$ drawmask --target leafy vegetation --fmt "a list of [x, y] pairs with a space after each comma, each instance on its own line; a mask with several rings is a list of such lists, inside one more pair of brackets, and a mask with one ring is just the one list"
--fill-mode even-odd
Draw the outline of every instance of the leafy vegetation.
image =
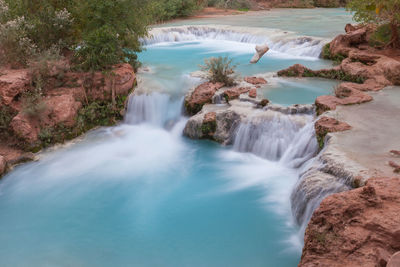
[[109, 69], [111, 65], [122, 62], [128, 62], [135, 65], [136, 57], [135, 52], [141, 51], [140, 38], [147, 35], [147, 26], [154, 18], [150, 11], [150, 1], [132, 0], [88, 0], [84, 1], [72, 0], [61, 1], [57, 0], [39, 0], [35, 1], [17, 0], [0, 0], [0, 59], [2, 64], [12, 64], [16, 67], [26, 66], [40, 54], [56, 47], [59, 52], [72, 51], [74, 55], [74, 61], [80, 70], [89, 71]]
[[234, 77], [236, 65], [232, 65], [232, 60], [227, 57], [221, 57], [221, 56], [217, 58], [213, 57], [205, 60], [205, 65], [201, 65], [200, 67], [202, 71], [206, 72], [208, 77], [209, 81], [214, 83], [219, 82], [223, 83], [227, 86], [231, 86], [234, 85]]
[[[400, 48], [400, 38], [399, 34], [400, 18], [400, 0], [351, 0], [348, 5], [348, 9], [354, 12], [354, 19], [359, 22], [366, 23], [375, 23], [381, 25], [388, 24], [390, 28], [390, 40], [386, 45], [395, 48]], [[381, 34], [385, 31], [381, 31], [377, 34]]]
[[321, 57], [324, 59], [326, 59], [334, 61], [334, 64], [339, 64], [347, 57], [344, 55], [338, 54], [334, 56], [331, 54], [330, 49], [330, 42], [323, 47], [321, 54]]

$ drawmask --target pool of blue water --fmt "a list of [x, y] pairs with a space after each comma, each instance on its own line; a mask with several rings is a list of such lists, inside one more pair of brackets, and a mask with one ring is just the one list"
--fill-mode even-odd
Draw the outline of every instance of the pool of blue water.
[[0, 182], [0, 259], [2, 266], [257, 266], [295, 266], [299, 256], [299, 249], [292, 239], [296, 239], [296, 229], [291, 223], [288, 204], [285, 200], [296, 177], [295, 171], [249, 154], [237, 153], [210, 142], [192, 141], [175, 136], [163, 129], [147, 125], [131, 126], [122, 126], [111, 129], [101, 129], [92, 133], [81, 143], [48, 154], [40, 161], [27, 164], [19, 167]]

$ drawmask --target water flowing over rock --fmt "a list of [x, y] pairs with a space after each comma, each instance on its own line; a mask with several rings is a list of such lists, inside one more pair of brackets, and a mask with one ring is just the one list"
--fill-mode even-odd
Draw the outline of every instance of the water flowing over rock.
[[[155, 28], [150, 31], [150, 36], [141, 40], [144, 45], [150, 45], [158, 43], [173, 42], [214, 40], [231, 41], [255, 45], [260, 44], [268, 44], [270, 50], [295, 56], [302, 56], [318, 58], [323, 45], [328, 41], [322, 38], [298, 36], [293, 32], [252, 27], [242, 27], [226, 25], [192, 25], [190, 26], [180, 26]], [[260, 51], [265, 51], [266, 47], [260, 47]], [[258, 56], [258, 52], [255, 54]]]
[[331, 195], [322, 201], [320, 206], [314, 213], [305, 233], [305, 242], [302, 257], [299, 266], [386, 266], [392, 254], [400, 250], [400, 217], [398, 213], [400, 206], [400, 178], [371, 178], [364, 187], [353, 190]]
[[183, 101], [184, 98], [172, 99], [170, 95], [155, 92], [150, 94], [134, 94], [129, 97], [127, 112], [125, 118], [125, 123], [130, 124], [148, 123], [156, 126], [164, 127], [166, 123], [180, 116], [180, 113]]

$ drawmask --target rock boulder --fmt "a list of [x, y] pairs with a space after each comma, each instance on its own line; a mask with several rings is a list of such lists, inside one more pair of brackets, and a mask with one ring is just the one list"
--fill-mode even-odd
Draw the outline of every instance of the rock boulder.
[[400, 249], [400, 217], [397, 213], [400, 209], [400, 178], [370, 178], [364, 187], [332, 195], [323, 200], [318, 209], [314, 212], [306, 230], [304, 246], [299, 267], [308, 266], [363, 266], [367, 267], [386, 266], [391, 256]]

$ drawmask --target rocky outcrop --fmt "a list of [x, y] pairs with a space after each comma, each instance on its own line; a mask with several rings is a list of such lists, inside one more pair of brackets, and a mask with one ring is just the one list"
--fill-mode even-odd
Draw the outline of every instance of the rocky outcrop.
[[245, 81], [248, 83], [255, 85], [266, 84], [267, 84], [267, 82], [264, 78], [258, 77], [254, 77], [255, 76], [251, 77], [245, 77], [244, 80]]
[[331, 95], [325, 95], [317, 97], [315, 102], [317, 109], [317, 114], [321, 114], [326, 111], [331, 110], [335, 110], [337, 105], [349, 105], [365, 103], [374, 100], [371, 96], [355, 88], [359, 88], [359, 85], [354, 83], [341, 83], [335, 90], [335, 96]]
[[204, 104], [210, 103], [212, 102], [212, 98], [217, 91], [219, 89], [223, 87], [225, 85], [222, 83], [216, 83], [206, 82], [201, 84], [188, 93], [185, 99], [185, 105], [186, 111], [189, 115], [193, 115], [199, 112]]
[[[44, 83], [40, 90], [35, 89], [35, 69], [29, 70], [24, 69], [16, 70], [2, 69], [0, 77], [0, 100], [2, 107], [2, 116], [8, 119], [0, 121], [5, 125], [0, 125], [0, 153], [6, 160], [10, 166], [24, 160], [8, 156], [9, 153], [14, 153], [15, 149], [30, 150], [36, 151], [41, 148], [44, 142], [48, 145], [54, 142], [58, 142], [75, 137], [91, 127], [95, 127], [97, 122], [101, 126], [102, 121], [92, 117], [101, 112], [105, 112], [105, 107], [112, 107], [117, 109], [124, 104], [124, 100], [132, 90], [136, 82], [136, 77], [132, 67], [128, 64], [115, 65], [109, 75], [101, 72], [87, 73], [72, 72], [69, 68], [68, 62], [54, 62], [49, 68]], [[91, 116], [83, 113], [80, 120], [81, 125], [77, 128], [77, 120], [82, 108], [89, 108]], [[119, 110], [110, 110], [109, 114], [120, 114]], [[89, 125], [84, 119], [92, 118]], [[9, 145], [9, 149], [2, 148]], [[20, 157], [25, 154], [19, 152]]]
[[183, 131], [184, 135], [190, 138], [195, 139], [209, 139], [220, 143], [229, 144], [231, 143], [232, 134], [237, 126], [241, 119], [240, 116], [234, 108], [215, 108], [214, 105], [205, 105], [202, 111], [191, 117], [188, 121]]
[[256, 63], [260, 60], [263, 55], [269, 51], [269, 48], [267, 44], [263, 44], [265, 45], [257, 45], [255, 48], [256, 52], [250, 61], [252, 64]]
[[224, 91], [224, 96], [228, 101], [231, 100], [236, 99], [242, 94], [248, 93], [251, 89], [250, 87], [232, 87], [234, 88], [229, 88]]
[[249, 93], [249, 97], [254, 98], [258, 97], [257, 96], [257, 89], [255, 88], [251, 88], [253, 89], [250, 89]]
[[316, 135], [320, 148], [323, 148], [325, 136], [329, 133], [346, 131], [351, 129], [351, 126], [345, 122], [341, 122], [333, 118], [329, 117], [320, 117], [316, 123], [314, 125]]
[[317, 112], [320, 114], [328, 110], [334, 110], [337, 105], [347, 105], [364, 103], [372, 100], [372, 97], [364, 93], [366, 91], [378, 91], [390, 85], [400, 85], [400, 62], [368, 47], [367, 41], [371, 31], [370, 27], [365, 27], [346, 25], [346, 34], [338, 35], [329, 45], [329, 49], [330, 57], [343, 59], [340, 65], [330, 69], [312, 70], [298, 64], [292, 66], [284, 70], [278, 71], [278, 76], [297, 77], [317, 77], [342, 80], [349, 83], [342, 83], [335, 91], [336, 96], [329, 95], [325, 96], [321, 96], [316, 99]]
[[305, 233], [305, 240], [303, 252], [299, 266], [386, 266], [391, 256], [400, 249], [400, 217], [398, 213], [400, 206], [400, 178], [371, 178], [364, 187], [332, 195], [323, 200], [318, 208], [314, 213]]
[[31, 83], [31, 78], [30, 73], [28, 69], [22, 69], [18, 70], [10, 69], [2, 69], [0, 75], [0, 103], [3, 105], [12, 107], [14, 109], [18, 109], [18, 103], [22, 94], [28, 90]]

